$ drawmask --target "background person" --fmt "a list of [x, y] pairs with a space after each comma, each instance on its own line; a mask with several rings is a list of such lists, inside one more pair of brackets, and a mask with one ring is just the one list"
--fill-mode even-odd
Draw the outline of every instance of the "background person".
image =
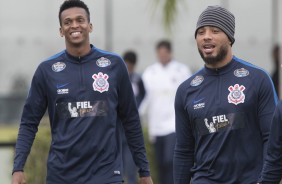
[[135, 71], [137, 65], [138, 59], [136, 52], [134, 51], [128, 50], [130, 51], [126, 51], [123, 55], [123, 58], [127, 66], [128, 71], [130, 80], [131, 82], [135, 98], [136, 98], [137, 105], [138, 109], [145, 96], [146, 92], [143, 81], [141, 75], [140, 75], [137, 73]]
[[279, 72], [281, 68], [279, 65], [280, 65], [280, 47], [279, 45], [275, 45], [272, 50], [272, 59], [274, 66], [274, 71], [272, 73], [271, 77], [273, 81], [276, 91], [279, 97], [280, 92], [279, 94]]
[[146, 92], [146, 96], [141, 108], [146, 109], [148, 116], [148, 127], [149, 135], [153, 143], [159, 179], [160, 184], [173, 184], [173, 152], [175, 144], [175, 116], [173, 107], [177, 86], [192, 75], [189, 68], [183, 64], [173, 59], [171, 43], [166, 40], [162, 40], [156, 44], [156, 53], [158, 61], [150, 66], [146, 68], [142, 76], [145, 86]]

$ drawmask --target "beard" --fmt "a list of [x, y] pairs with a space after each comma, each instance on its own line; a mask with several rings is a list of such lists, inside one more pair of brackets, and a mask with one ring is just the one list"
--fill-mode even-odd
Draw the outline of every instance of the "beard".
[[228, 46], [226, 45], [222, 45], [219, 49], [219, 53], [215, 56], [207, 56], [205, 57], [203, 52], [198, 48], [198, 50], [202, 59], [203, 59], [206, 64], [211, 65], [219, 63], [226, 57], [228, 50]]

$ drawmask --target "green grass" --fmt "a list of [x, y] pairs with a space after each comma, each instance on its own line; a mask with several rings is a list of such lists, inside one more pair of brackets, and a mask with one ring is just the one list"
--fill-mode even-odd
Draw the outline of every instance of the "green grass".
[[[40, 125], [39, 130], [36, 137], [30, 154], [26, 164], [25, 171], [28, 183], [32, 184], [45, 183], [46, 171], [46, 163], [50, 142], [50, 129], [49, 125], [48, 120], [44, 119], [43, 120]], [[146, 128], [143, 128], [148, 158], [150, 163], [151, 174], [154, 182], [154, 184], [157, 184], [157, 174], [155, 166], [154, 151], [148, 139], [148, 133]], [[11, 142], [16, 141], [17, 136], [18, 132], [18, 126], [0, 126], [0, 142]], [[282, 184], [282, 182], [279, 183]]]
[[[50, 131], [49, 120], [47, 119], [43, 119], [39, 126], [37, 134], [29, 156], [26, 163], [25, 168], [25, 174], [28, 184], [37, 184], [39, 183], [44, 184], [46, 175], [46, 164], [50, 142]], [[16, 141], [19, 125], [15, 126], [0, 126], [0, 142], [7, 142]], [[158, 184], [156, 181], [156, 171], [154, 157], [154, 152], [151, 145], [148, 140], [148, 133], [146, 128], [144, 128], [144, 134], [146, 146], [148, 157], [150, 164], [151, 173], [154, 183], [154, 184]]]
[[47, 160], [48, 154], [51, 138], [50, 129], [48, 121], [45, 121], [41, 123], [39, 128], [28, 158], [25, 167], [25, 173], [27, 181], [27, 183], [32, 184], [44, 184], [46, 179], [47, 166]]
[[149, 140], [148, 129], [145, 127], [143, 127], [143, 131], [145, 142], [146, 150], [147, 154], [147, 158], [149, 162], [150, 167], [150, 171], [152, 179], [154, 183], [154, 184], [158, 184], [157, 180], [158, 180], [156, 165], [156, 163], [154, 151], [153, 147]]
[[12, 126], [0, 126], [0, 142], [7, 142], [16, 141], [17, 136], [18, 132], [18, 126], [14, 126], [16, 125]]

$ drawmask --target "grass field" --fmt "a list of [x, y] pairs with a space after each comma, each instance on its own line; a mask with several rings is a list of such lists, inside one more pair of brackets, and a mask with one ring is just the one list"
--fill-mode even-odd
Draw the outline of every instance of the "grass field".
[[[1, 147], [0, 152], [0, 175], [1, 181], [0, 183], [11, 183], [11, 175], [13, 162], [14, 148], [15, 147]], [[0, 126], [0, 143], [15, 143], [18, 131], [18, 126], [14, 125], [15, 126]]]
[[16, 141], [16, 139], [18, 132], [18, 126], [12, 125], [14, 126], [0, 126], [0, 142], [7, 142]]
[[[39, 179], [45, 178], [45, 174], [41, 174], [46, 172], [46, 166], [43, 164], [46, 163], [47, 154], [49, 146], [49, 140], [50, 138], [45, 135], [49, 135], [50, 131], [49, 126], [47, 123], [43, 123], [39, 129], [38, 135], [36, 139], [32, 150], [31, 153], [32, 156], [28, 159], [26, 167], [27, 177], [29, 181], [35, 181]], [[0, 142], [12, 142], [16, 141], [17, 136], [18, 132], [18, 126], [0, 126]], [[150, 161], [151, 171], [152, 171], [153, 179], [156, 180], [156, 173], [154, 165], [155, 165], [153, 157], [153, 150], [152, 150], [150, 145], [148, 145], [148, 140], [146, 140], [147, 144], [147, 149], [148, 157]], [[36, 175], [41, 175], [41, 177], [35, 177], [34, 173], [37, 173]], [[144, 134], [145, 132], [145, 138], [147, 138], [147, 132], [145, 129]], [[33, 173], [29, 175], [28, 173]], [[42, 182], [41, 180], [38, 182]], [[29, 183], [33, 183], [35, 182], [31, 182]], [[282, 184], [282, 182], [279, 183]], [[39, 162], [37, 161], [40, 160]]]

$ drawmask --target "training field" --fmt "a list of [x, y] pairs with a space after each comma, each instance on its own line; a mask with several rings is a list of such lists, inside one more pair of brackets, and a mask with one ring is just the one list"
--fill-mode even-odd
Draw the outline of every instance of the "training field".
[[[28, 175], [28, 170], [30, 171], [29, 173], [39, 172], [42, 175], [44, 175], [46, 164], [44, 165], [47, 156], [49, 145], [49, 136], [50, 130], [47, 123], [41, 123], [38, 134], [35, 140], [31, 153], [33, 159], [29, 158], [26, 165], [26, 172], [27, 178], [30, 184], [42, 183], [45, 177], [37, 177], [33, 175]], [[0, 173], [1, 183], [11, 183], [11, 173], [13, 161], [13, 147], [9, 147], [1, 148], [0, 146]], [[6, 142], [15, 142], [17, 136], [18, 130], [18, 126], [0, 126], [0, 143]], [[147, 151], [153, 178], [154, 180], [156, 177], [155, 172], [153, 155], [152, 151], [153, 151], [147, 140], [146, 142]], [[145, 137], [147, 137], [147, 133], [144, 129]], [[34, 167], [39, 167], [37, 168], [34, 171]], [[155, 182], [154, 182], [154, 184], [159, 184]], [[282, 181], [279, 183], [282, 184]]]
[[[0, 147], [0, 173], [1, 183], [11, 183], [11, 175], [13, 159], [14, 149], [13, 147]], [[0, 143], [6, 143], [15, 142], [17, 134], [18, 128], [17, 126], [11, 127], [4, 126], [0, 126]]]

